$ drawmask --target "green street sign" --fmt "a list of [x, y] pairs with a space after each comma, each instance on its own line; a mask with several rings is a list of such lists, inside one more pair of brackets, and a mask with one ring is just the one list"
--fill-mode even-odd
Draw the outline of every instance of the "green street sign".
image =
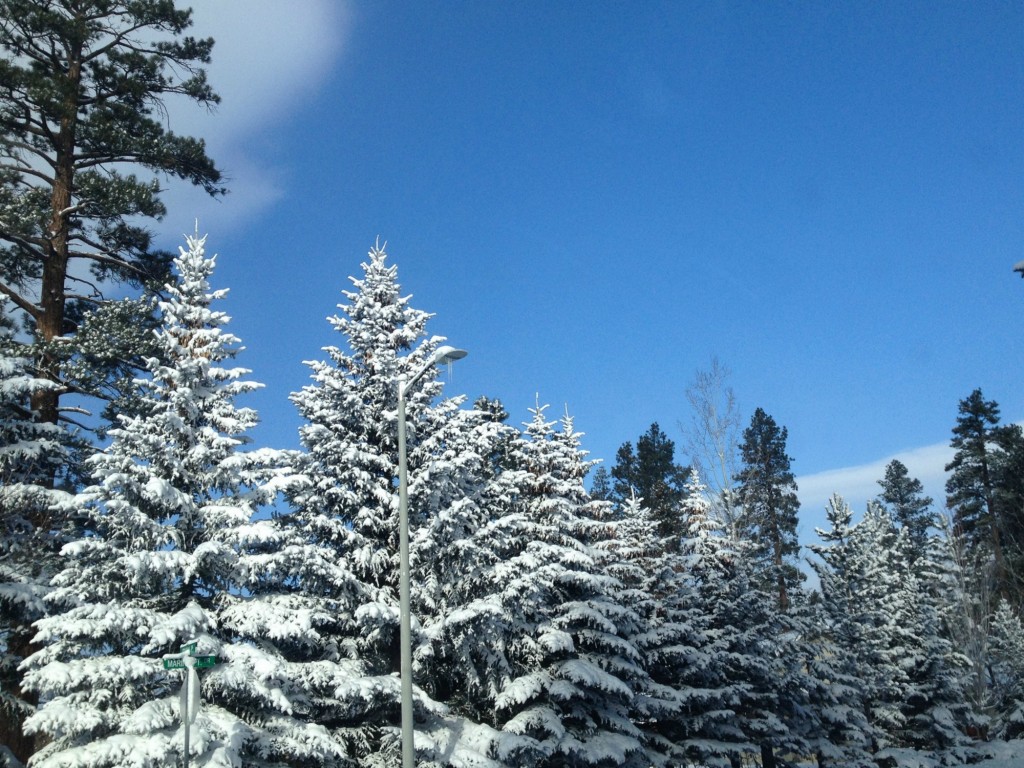
[[[194, 667], [198, 669], [214, 667], [217, 662], [217, 656], [196, 656]], [[184, 660], [179, 658], [163, 659], [164, 670], [183, 669], [187, 668]]]
[[195, 654], [197, 647], [197, 642], [193, 642], [188, 644], [181, 647], [181, 652], [185, 652], [191, 655]]

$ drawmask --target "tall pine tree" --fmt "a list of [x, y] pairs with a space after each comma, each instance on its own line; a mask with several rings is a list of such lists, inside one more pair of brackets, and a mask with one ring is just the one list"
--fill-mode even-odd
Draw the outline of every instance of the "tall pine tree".
[[683, 525], [680, 518], [680, 506], [685, 496], [685, 485], [689, 470], [675, 463], [675, 446], [656, 422], [637, 440], [635, 450], [631, 442], [624, 443], [617, 452], [616, 462], [611, 471], [615, 499], [622, 504], [634, 495], [640, 497], [657, 522], [659, 533], [663, 538], [673, 537], [677, 540], [681, 533]]
[[758, 407], [744, 433], [740, 447], [742, 467], [736, 478], [739, 485], [737, 495], [742, 508], [739, 523], [740, 535], [752, 543], [763, 583], [774, 589], [780, 610], [786, 611], [791, 603], [793, 590], [801, 584], [804, 577], [796, 563], [800, 548], [797, 534], [799, 501], [796, 495], [797, 487], [791, 468], [791, 459], [786, 452], [787, 429], [776, 424], [775, 420], [762, 409]]
[[[32, 406], [45, 422], [57, 422], [61, 393], [82, 388], [83, 382], [65, 382], [64, 362], [76, 347], [57, 340], [77, 329], [87, 311], [106, 313], [105, 285], [111, 281], [161, 285], [168, 273], [170, 255], [152, 250], [151, 235], [139, 221], [163, 217], [159, 179], [139, 178], [134, 172], [180, 178], [215, 195], [223, 192], [219, 173], [200, 140], [168, 132], [161, 117], [166, 98], [182, 96], [208, 107], [220, 101], [207, 83], [202, 65], [209, 61], [213, 41], [184, 36], [191, 23], [191, 10], [178, 10], [170, 0], [139, 0], [125, 4], [100, 0], [4, 0], [0, 6], [0, 47], [5, 55], [0, 62], [0, 288], [26, 316], [39, 344], [35, 354], [40, 375], [62, 385], [35, 392]], [[108, 338], [107, 357], [130, 356], [126, 332]], [[72, 262], [89, 266], [90, 272], [69, 269]], [[113, 321], [126, 306], [120, 304], [109, 317]]]
[[[400, 689], [397, 387], [399, 376], [411, 377], [428, 363], [442, 339], [425, 335], [429, 314], [413, 308], [400, 291], [396, 266], [388, 264], [386, 252], [375, 246], [330, 323], [344, 338], [343, 346], [326, 347], [327, 360], [309, 362], [313, 382], [291, 396], [305, 422], [299, 429], [304, 450], [294, 461], [297, 483], [287, 493], [296, 521], [315, 520], [352, 573], [363, 600], [334, 641], [361, 665], [360, 698], [354, 703], [347, 722], [352, 725], [352, 754], [361, 766], [392, 765], [400, 753]], [[441, 618], [475, 592], [488, 556], [472, 533], [485, 521], [480, 506], [485, 484], [501, 454], [499, 419], [483, 411], [461, 409], [462, 398], [438, 400], [444, 386], [430, 369], [407, 394], [407, 406], [413, 626], [413, 672], [416, 722], [415, 743], [420, 760], [433, 759], [436, 752], [460, 753], [464, 746], [454, 742], [456, 729], [446, 727], [443, 699], [457, 694], [466, 667], [443, 669], [436, 638], [446, 631]], [[459, 701], [455, 714], [469, 710]]]
[[901, 527], [906, 529], [911, 548], [911, 557], [914, 561], [927, 549], [930, 531], [936, 527], [937, 520], [931, 508], [933, 500], [923, 494], [923, 486], [919, 480], [910, 476], [907, 468], [901, 461], [893, 459], [886, 467], [884, 479], [877, 482], [883, 488], [877, 500], [888, 507], [895, 522]]
[[995, 401], [985, 400], [981, 390], [976, 388], [968, 397], [960, 401], [957, 422], [953, 430], [951, 445], [956, 451], [953, 459], [945, 468], [950, 474], [946, 482], [947, 506], [953, 513], [954, 534], [962, 540], [964, 548], [980, 578], [985, 578], [990, 570], [994, 594], [1010, 596], [1009, 573], [1005, 551], [1004, 518], [997, 481], [996, 466], [1003, 452], [1002, 443], [1012, 434], [999, 425], [999, 407]]

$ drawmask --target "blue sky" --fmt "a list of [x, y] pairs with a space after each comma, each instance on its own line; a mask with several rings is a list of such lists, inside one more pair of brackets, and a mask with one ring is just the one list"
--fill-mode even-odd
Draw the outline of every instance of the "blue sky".
[[309, 381], [303, 360], [321, 357], [320, 347], [341, 342], [326, 323], [378, 235], [383, 240], [416, 307], [436, 313], [430, 330], [471, 351], [453, 370], [449, 392], [499, 397], [519, 423], [538, 396], [556, 416], [568, 405], [593, 457], [613, 460], [616, 448], [657, 421], [678, 444], [689, 414], [683, 390], [714, 355], [727, 365], [745, 419], [760, 406], [787, 428], [810, 534], [831, 489], [844, 492], [857, 507], [874, 494], [886, 460], [897, 454], [941, 498], [941, 466], [959, 400], [979, 386], [1002, 406], [1004, 420], [1024, 419], [1021, 373], [1024, 283], [1010, 268], [1024, 257], [1024, 12], [1021, 3], [360, 2], [245, 3], [197, 3], [195, 33], [217, 38], [210, 75], [224, 102], [213, 116], [173, 106], [170, 128], [202, 135], [230, 178], [231, 195], [216, 203], [172, 186], [160, 242], [174, 248], [196, 219], [220, 258], [216, 283], [232, 290], [226, 306], [248, 349], [240, 359], [267, 388], [252, 400], [264, 422], [256, 438], [266, 445], [295, 446], [299, 420], [287, 397]]

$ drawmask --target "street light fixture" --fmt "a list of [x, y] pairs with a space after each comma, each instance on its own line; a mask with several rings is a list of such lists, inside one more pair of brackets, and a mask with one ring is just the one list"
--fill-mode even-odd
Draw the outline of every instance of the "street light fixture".
[[408, 381], [403, 374], [397, 379], [398, 403], [399, 493], [400, 593], [400, 660], [401, 682], [402, 752], [402, 768], [415, 768], [412, 681], [411, 616], [410, 558], [409, 535], [406, 405], [406, 394], [417, 381], [436, 365], [447, 364], [466, 357], [467, 351], [445, 345], [438, 348], [427, 362]]

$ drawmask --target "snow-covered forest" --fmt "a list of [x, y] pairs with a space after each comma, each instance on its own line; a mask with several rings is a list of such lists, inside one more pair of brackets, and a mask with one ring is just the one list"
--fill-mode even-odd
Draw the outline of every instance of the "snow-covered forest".
[[[244, 403], [257, 384], [224, 311], [211, 248], [197, 231], [173, 258], [154, 250], [142, 220], [161, 217], [160, 185], [112, 169], [124, 163], [222, 193], [220, 174], [199, 140], [173, 135], [155, 116], [166, 93], [215, 103], [202, 69], [213, 42], [183, 37], [190, 15], [160, 0], [118, 5], [94, 0], [3, 0], [0, 79], [0, 756], [5, 766], [398, 766], [402, 754], [399, 550], [399, 382], [407, 381], [408, 473], [415, 757], [419, 766], [557, 768], [674, 766], [888, 768], [1021, 765], [1024, 754], [1024, 431], [999, 423], [998, 405], [976, 390], [962, 400], [953, 427], [945, 515], [900, 462], [891, 462], [868, 509], [853, 510], [836, 494], [808, 564], [796, 538], [799, 510], [784, 428], [759, 407], [745, 429], [706, 419], [706, 435], [721, 461], [700, 473], [674, 464], [671, 443], [655, 425], [635, 446], [625, 443], [612, 470], [593, 473], [581, 425], [539, 400], [528, 413], [509, 414], [496, 399], [449, 394], [433, 361], [446, 321], [414, 305], [382, 247], [372, 247], [329, 319], [338, 339], [309, 367], [309, 382], [290, 397], [302, 420], [297, 451], [253, 444], [258, 415]], [[193, 724], [183, 724], [182, 669], [164, 658], [183, 651], [204, 661]]]
[[[904, 470], [885, 479], [879, 503], [858, 516], [836, 495], [815, 553], [821, 591], [805, 592], [796, 556], [774, 557], [770, 496], [789, 482], [752, 454], [738, 480], [734, 525], [712, 511], [708, 490], [692, 472], [671, 515], [677, 532], [666, 536], [641, 496], [594, 499], [583, 483], [591, 466], [572, 417], [538, 406], [515, 428], [497, 401], [446, 396], [433, 370], [409, 394], [416, 746], [419, 765], [510, 766], [730, 765], [816, 762], [822, 766], [961, 765], [1022, 752], [1024, 635], [1011, 589], [983, 595], [979, 576]], [[82, 431], [29, 418], [29, 397], [48, 383], [33, 375], [28, 352], [8, 328], [3, 337], [3, 669], [20, 687], [3, 690], [8, 711], [25, 712], [25, 730], [38, 738], [32, 766], [173, 765], [182, 747], [178, 670], [164, 670], [160, 658], [191, 642], [218, 662], [200, 673], [203, 706], [190, 732], [196, 765], [395, 765], [399, 750], [396, 380], [422, 367], [444, 338], [428, 333], [429, 314], [410, 305], [384, 252], [374, 248], [331, 319], [339, 343], [310, 365], [311, 383], [291, 397], [304, 419], [300, 452], [253, 446], [245, 438], [258, 416], [235, 401], [258, 385], [233, 361], [241, 343], [229, 332], [204, 238], [190, 237], [174, 263], [175, 279], [162, 289], [144, 371], [109, 410], [113, 419], [103, 441], [85, 443]], [[748, 428], [747, 441], [783, 449], [769, 423], [770, 440]]]

